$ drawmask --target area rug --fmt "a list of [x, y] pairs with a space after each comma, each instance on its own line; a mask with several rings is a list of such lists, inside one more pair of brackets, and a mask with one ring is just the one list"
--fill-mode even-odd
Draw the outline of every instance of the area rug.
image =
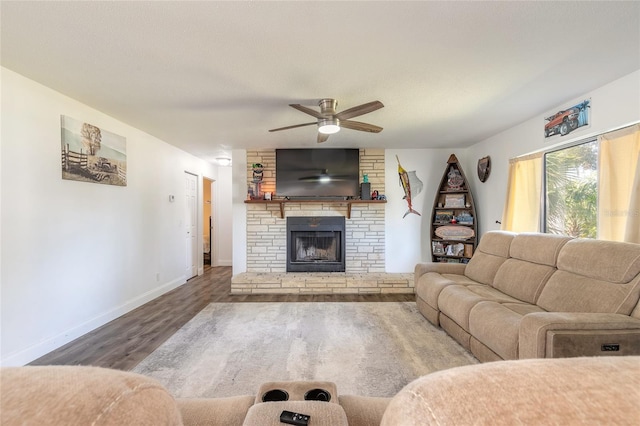
[[256, 393], [262, 383], [270, 381], [317, 380], [336, 382], [338, 394], [391, 397], [413, 380], [430, 372], [479, 362], [443, 331], [434, 327], [418, 312], [415, 302], [334, 303], [214, 303], [209, 305], [132, 370], [157, 379], [177, 397], [222, 397]]

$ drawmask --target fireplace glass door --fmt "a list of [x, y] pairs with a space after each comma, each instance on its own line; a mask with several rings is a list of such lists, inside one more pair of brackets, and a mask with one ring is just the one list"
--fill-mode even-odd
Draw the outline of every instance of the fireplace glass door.
[[292, 261], [296, 262], [335, 262], [339, 257], [337, 240], [339, 236], [337, 232], [294, 232], [293, 239], [294, 237], [295, 245]]
[[314, 222], [310, 228], [306, 223], [290, 225], [288, 230], [287, 243], [287, 272], [345, 272], [344, 249], [344, 222], [336, 224], [319, 224]]

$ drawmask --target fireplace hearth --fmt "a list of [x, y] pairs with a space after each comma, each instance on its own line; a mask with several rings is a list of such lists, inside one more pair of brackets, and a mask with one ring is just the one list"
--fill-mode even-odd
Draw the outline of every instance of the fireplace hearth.
[[345, 272], [345, 217], [321, 216], [319, 217], [287, 217], [287, 261], [286, 268], [287, 272]]

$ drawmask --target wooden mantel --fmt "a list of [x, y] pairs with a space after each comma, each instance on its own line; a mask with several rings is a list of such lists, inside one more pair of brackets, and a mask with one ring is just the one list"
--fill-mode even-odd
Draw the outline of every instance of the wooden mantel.
[[383, 204], [387, 202], [386, 200], [330, 200], [316, 199], [292, 200], [280, 199], [278, 200], [245, 200], [244, 202], [248, 204], [279, 204], [281, 216], [284, 220], [284, 209], [285, 204], [290, 203], [312, 203], [335, 204], [347, 204], [347, 219], [351, 219], [351, 209], [353, 204]]

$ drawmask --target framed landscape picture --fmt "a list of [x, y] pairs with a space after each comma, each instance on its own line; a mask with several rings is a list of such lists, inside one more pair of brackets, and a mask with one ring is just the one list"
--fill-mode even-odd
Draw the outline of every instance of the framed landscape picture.
[[110, 132], [88, 123], [80, 121], [70, 117], [61, 115], [61, 147], [62, 179], [120, 186], [126, 186], [127, 182], [126, 175], [127, 166], [126, 159], [126, 138]]
[[444, 207], [447, 208], [464, 208], [465, 206], [465, 195], [463, 194], [447, 194], [445, 197], [445, 203]]

